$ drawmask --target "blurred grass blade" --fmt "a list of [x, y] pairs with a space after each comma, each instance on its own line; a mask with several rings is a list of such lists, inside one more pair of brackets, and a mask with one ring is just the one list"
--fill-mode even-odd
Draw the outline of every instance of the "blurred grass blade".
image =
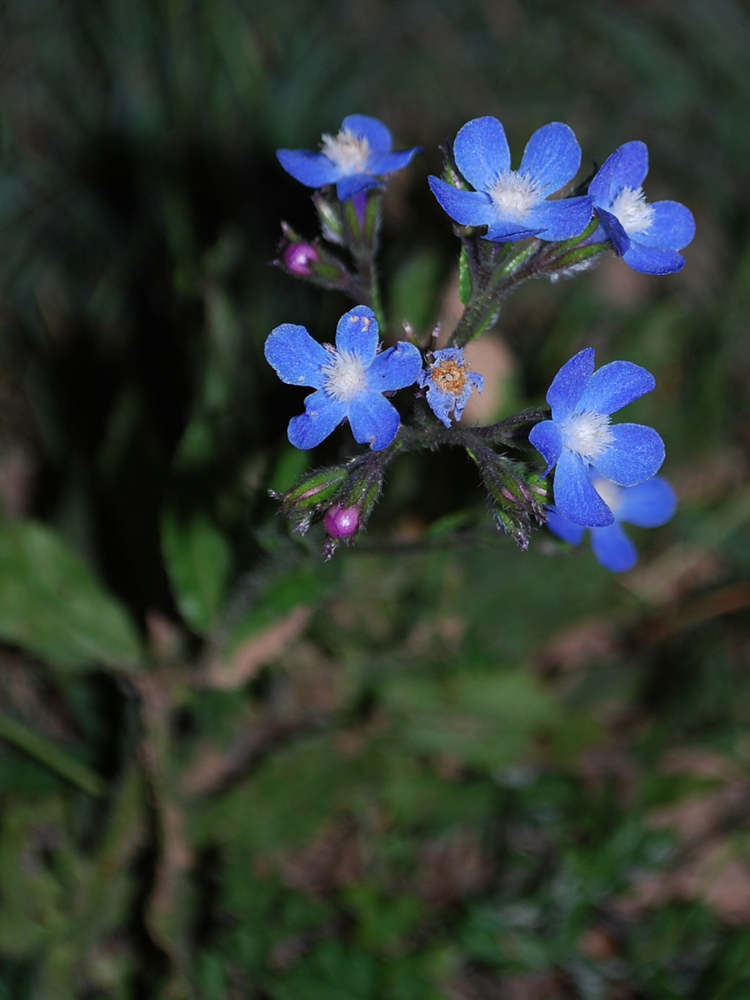
[[56, 744], [37, 733], [16, 719], [0, 713], [0, 737], [10, 742], [91, 796], [99, 798], [104, 797], [106, 790], [106, 784], [95, 772], [60, 748]]

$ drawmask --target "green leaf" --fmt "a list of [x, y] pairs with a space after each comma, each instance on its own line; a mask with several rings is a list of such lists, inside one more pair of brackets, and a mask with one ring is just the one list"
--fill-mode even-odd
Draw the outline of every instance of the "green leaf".
[[231, 553], [226, 539], [203, 513], [197, 513], [185, 521], [173, 509], [166, 512], [162, 520], [162, 546], [168, 572], [177, 604], [184, 619], [197, 633], [203, 634], [209, 630], [223, 602], [231, 566]]
[[31, 521], [0, 522], [0, 639], [20, 646], [34, 653], [52, 665], [64, 670], [80, 669], [98, 663], [120, 670], [134, 670], [141, 660], [141, 644], [133, 623], [119, 603], [107, 593], [76, 554], [51, 530]]

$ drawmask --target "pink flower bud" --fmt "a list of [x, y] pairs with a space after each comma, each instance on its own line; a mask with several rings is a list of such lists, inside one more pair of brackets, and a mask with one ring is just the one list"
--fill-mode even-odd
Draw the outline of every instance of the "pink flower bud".
[[314, 247], [308, 244], [300, 243], [290, 243], [283, 252], [283, 262], [290, 273], [299, 276], [309, 276], [312, 270], [311, 265], [315, 263], [319, 260], [319, 256]]
[[334, 506], [329, 509], [324, 518], [324, 527], [327, 534], [334, 539], [342, 539], [350, 537], [357, 530], [360, 520], [359, 516], [360, 512], [357, 506], [346, 507]]

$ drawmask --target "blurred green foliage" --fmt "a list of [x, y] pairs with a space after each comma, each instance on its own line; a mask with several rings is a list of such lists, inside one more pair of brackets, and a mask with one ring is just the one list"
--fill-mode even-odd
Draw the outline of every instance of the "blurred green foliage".
[[[741, 0], [555, 3], [550, 0], [339, 2], [240, 0], [8, 0], [3, 9], [0, 72], [0, 832], [0, 1000], [407, 1000], [601, 1000], [745, 1000], [750, 990], [750, 871], [747, 867], [750, 509], [750, 251], [748, 214], [750, 12]], [[553, 371], [583, 345], [647, 365], [659, 389], [632, 409], [664, 434], [681, 510], [665, 530], [636, 534], [643, 564], [622, 580], [540, 534], [522, 554], [483, 521], [475, 471], [455, 455], [400, 459], [365, 544], [322, 565], [318, 538], [290, 539], [267, 496], [301, 475], [307, 456], [289, 450], [284, 430], [298, 403], [262, 361], [262, 342], [277, 322], [303, 323], [325, 340], [345, 302], [295, 285], [271, 267], [281, 217], [312, 236], [314, 217], [305, 192], [278, 168], [275, 147], [310, 148], [352, 111], [386, 120], [402, 148], [420, 143], [426, 152], [388, 191], [383, 270], [392, 334], [404, 319], [426, 331], [455, 285], [456, 244], [424, 181], [441, 167], [438, 146], [469, 118], [492, 113], [503, 120], [516, 153], [533, 130], [553, 119], [572, 124], [590, 161], [635, 137], [650, 145], [649, 195], [688, 203], [699, 225], [682, 274], [664, 280], [638, 277], [613, 260], [573, 283], [525, 286], [498, 325], [514, 363], [513, 392], [540, 400]], [[319, 451], [339, 456], [339, 437]]]

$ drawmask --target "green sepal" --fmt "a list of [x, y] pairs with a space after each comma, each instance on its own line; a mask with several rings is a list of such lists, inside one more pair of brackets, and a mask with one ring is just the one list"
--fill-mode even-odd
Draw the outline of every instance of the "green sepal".
[[475, 445], [466, 451], [479, 468], [483, 483], [488, 493], [492, 512], [497, 525], [512, 536], [522, 551], [528, 548], [530, 534], [536, 524], [542, 524], [546, 519], [545, 504], [547, 500], [547, 491], [538, 475], [529, 473], [524, 466], [499, 455], [491, 449], [483, 445]]
[[341, 204], [338, 200], [330, 201], [321, 191], [317, 191], [312, 195], [312, 200], [317, 213], [324, 239], [339, 245], [345, 245], [344, 230], [344, 222], [341, 211]]
[[296, 530], [303, 534], [307, 531], [315, 515], [328, 508], [336, 499], [347, 479], [346, 466], [334, 466], [312, 471], [303, 477], [288, 490], [281, 494], [270, 490], [270, 495], [281, 502], [280, 512], [291, 520], [296, 521]]

